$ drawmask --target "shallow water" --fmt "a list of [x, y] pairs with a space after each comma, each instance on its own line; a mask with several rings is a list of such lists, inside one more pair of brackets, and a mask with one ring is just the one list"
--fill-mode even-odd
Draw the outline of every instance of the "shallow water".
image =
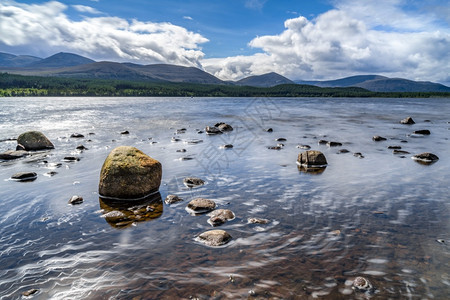
[[[384, 299], [389, 298], [426, 299], [444, 299], [449, 296], [450, 284], [449, 188], [450, 166], [450, 99], [370, 99], [182, 98], [5, 98], [0, 100], [0, 152], [15, 148], [17, 135], [28, 130], [40, 130], [56, 145], [54, 150], [37, 153], [22, 159], [0, 163], [0, 299], [20, 299], [24, 290], [39, 289], [32, 299], [240, 299], [244, 298], [293, 299]], [[160, 193], [146, 203], [125, 207], [101, 202], [97, 193], [100, 168], [109, 151], [120, 145], [134, 146], [163, 163], [163, 177]], [[232, 209], [237, 218], [217, 227], [228, 231], [234, 239], [226, 246], [211, 248], [194, 241], [197, 235], [211, 228], [206, 215], [192, 216], [185, 209], [187, 203], [196, 196], [215, 200], [219, 208]], [[301, 172], [297, 166], [298, 144], [306, 144], [324, 153], [328, 161], [328, 167], [320, 174]], [[113, 210], [131, 214], [149, 205], [151, 211], [133, 222], [119, 223], [103, 215]], [[196, 131], [220, 121], [232, 124], [233, 132], [217, 136], [208, 136]], [[372, 294], [355, 293], [350, 287], [355, 276], [367, 277], [376, 288]], [[422, 152], [432, 152], [440, 158], [435, 164], [421, 165], [409, 157]], [[31, 182], [10, 181], [10, 176], [21, 171], [34, 171], [39, 177]], [[186, 176], [197, 176], [207, 181], [203, 187], [189, 189], [181, 182]], [[169, 206], [161, 202], [169, 194], [178, 194], [185, 201]], [[279, 151], [267, 149], [281, 137], [286, 138], [285, 146]], [[399, 145], [411, 155], [395, 155], [386, 147]], [[320, 139], [344, 143], [341, 148], [317, 144]], [[84, 197], [83, 204], [72, 206], [67, 202], [72, 195]], [[269, 224], [248, 224], [247, 219], [253, 217], [269, 219]], [[412, 131], [429, 128], [430, 136], [413, 136]], [[401, 125], [398, 121], [411, 115], [417, 124]], [[62, 159], [68, 155], [80, 157], [78, 162], [66, 162]], [[72, 133], [84, 133], [85, 139], [69, 138]], [[383, 142], [372, 142], [373, 135], [387, 137]], [[81, 152], [74, 149], [81, 143], [89, 149]], [[223, 144], [234, 144], [233, 149], [220, 149]], [[364, 158], [353, 157], [353, 152], [361, 152]], [[179, 128], [187, 128], [186, 133], [175, 134]], [[194, 139], [202, 139], [201, 143], [187, 143]], [[344, 147], [351, 152], [337, 154]], [[179, 142], [170, 141], [173, 136], [180, 138]], [[185, 154], [175, 151], [184, 148]], [[272, 133], [263, 130], [272, 127]]]

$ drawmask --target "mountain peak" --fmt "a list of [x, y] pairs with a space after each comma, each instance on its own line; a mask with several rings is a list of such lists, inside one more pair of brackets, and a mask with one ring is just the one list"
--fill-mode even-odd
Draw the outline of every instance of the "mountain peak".
[[76, 66], [95, 62], [95, 61], [85, 57], [76, 54], [63, 52], [58, 53], [51, 56], [31, 64], [27, 67], [40, 68], [58, 68]]
[[283, 76], [277, 73], [273, 72], [269, 72], [269, 73], [247, 77], [240, 80], [235, 83], [237, 85], [247, 86], [262, 87], [270, 87], [282, 84], [293, 84], [294, 82]]

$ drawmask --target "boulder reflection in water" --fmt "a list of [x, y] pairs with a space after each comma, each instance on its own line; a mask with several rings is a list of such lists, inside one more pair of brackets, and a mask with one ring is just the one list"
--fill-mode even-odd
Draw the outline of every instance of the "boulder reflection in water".
[[297, 165], [298, 170], [302, 173], [305, 173], [313, 175], [319, 175], [323, 173], [325, 171], [326, 167], [327, 166], [321, 167], [314, 167], [302, 165]]
[[136, 222], [143, 222], [152, 220], [160, 217], [163, 212], [163, 204], [161, 195], [159, 192], [148, 197], [138, 201], [124, 201], [99, 198], [99, 204], [102, 211], [102, 217], [106, 220], [108, 224], [115, 228], [125, 228], [130, 226]]

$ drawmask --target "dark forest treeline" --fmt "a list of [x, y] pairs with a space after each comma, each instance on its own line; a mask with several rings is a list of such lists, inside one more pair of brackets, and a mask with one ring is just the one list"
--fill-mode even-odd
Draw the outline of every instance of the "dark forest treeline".
[[132, 96], [187, 97], [303, 97], [450, 97], [450, 93], [436, 92], [392, 92], [388, 93], [372, 92], [358, 87], [340, 88], [322, 88], [309, 85], [285, 84], [267, 88], [245, 86], [184, 83], [145, 82], [118, 80], [86, 79], [51, 77], [28, 76], [0, 73], [0, 97], [29, 96]]

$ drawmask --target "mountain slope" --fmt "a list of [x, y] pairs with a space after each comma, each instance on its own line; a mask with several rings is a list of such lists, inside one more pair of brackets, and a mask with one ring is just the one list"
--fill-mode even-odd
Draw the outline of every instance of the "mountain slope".
[[369, 80], [356, 85], [355, 86], [364, 88], [371, 91], [378, 92], [450, 92], [450, 87], [441, 84], [429, 82], [416, 81], [408, 80], [400, 78], [387, 78], [381, 79]]
[[76, 66], [96, 62], [93, 60], [76, 54], [60, 52], [47, 58], [41, 60], [30, 64], [25, 67], [30, 68], [43, 69], [48, 68], [60, 68], [65, 67]]
[[132, 80], [158, 82], [177, 82], [192, 83], [215, 84], [221, 84], [225, 83], [212, 75], [194, 67], [187, 67], [163, 64], [147, 65], [141, 65], [129, 63], [101, 62], [93, 63], [70, 67], [48, 70], [45, 73], [46, 76], [72, 77], [75, 78], [94, 78], [109, 79]]
[[187, 67], [174, 65], [164, 64], [141, 65], [135, 64], [127, 64], [123, 64], [145, 75], [162, 81], [177, 82], [193, 83], [214, 84], [223, 84], [225, 83], [214, 76], [206, 72], [194, 67]]
[[429, 82], [415, 81], [399, 78], [392, 78], [376, 75], [360, 75], [358, 76], [353, 76], [335, 80], [323, 81], [296, 81], [296, 83], [303, 84], [309, 84], [321, 87], [360, 87], [375, 92], [450, 92], [450, 87], [441, 84]]
[[293, 84], [294, 82], [283, 76], [274, 72], [271, 72], [266, 74], [253, 76], [248, 77], [235, 82], [236, 85], [246, 86], [261, 87], [270, 87], [282, 84]]
[[0, 66], [9, 67], [24, 67], [31, 64], [39, 61], [43, 59], [37, 57], [25, 55], [15, 55], [7, 53], [1, 53], [0, 51]]
[[323, 87], [344, 87], [355, 86], [362, 83], [370, 80], [383, 79], [387, 78], [387, 77], [376, 75], [359, 75], [357, 76], [353, 76], [334, 80], [322, 81], [295, 81], [296, 83], [303, 84], [308, 84]]

